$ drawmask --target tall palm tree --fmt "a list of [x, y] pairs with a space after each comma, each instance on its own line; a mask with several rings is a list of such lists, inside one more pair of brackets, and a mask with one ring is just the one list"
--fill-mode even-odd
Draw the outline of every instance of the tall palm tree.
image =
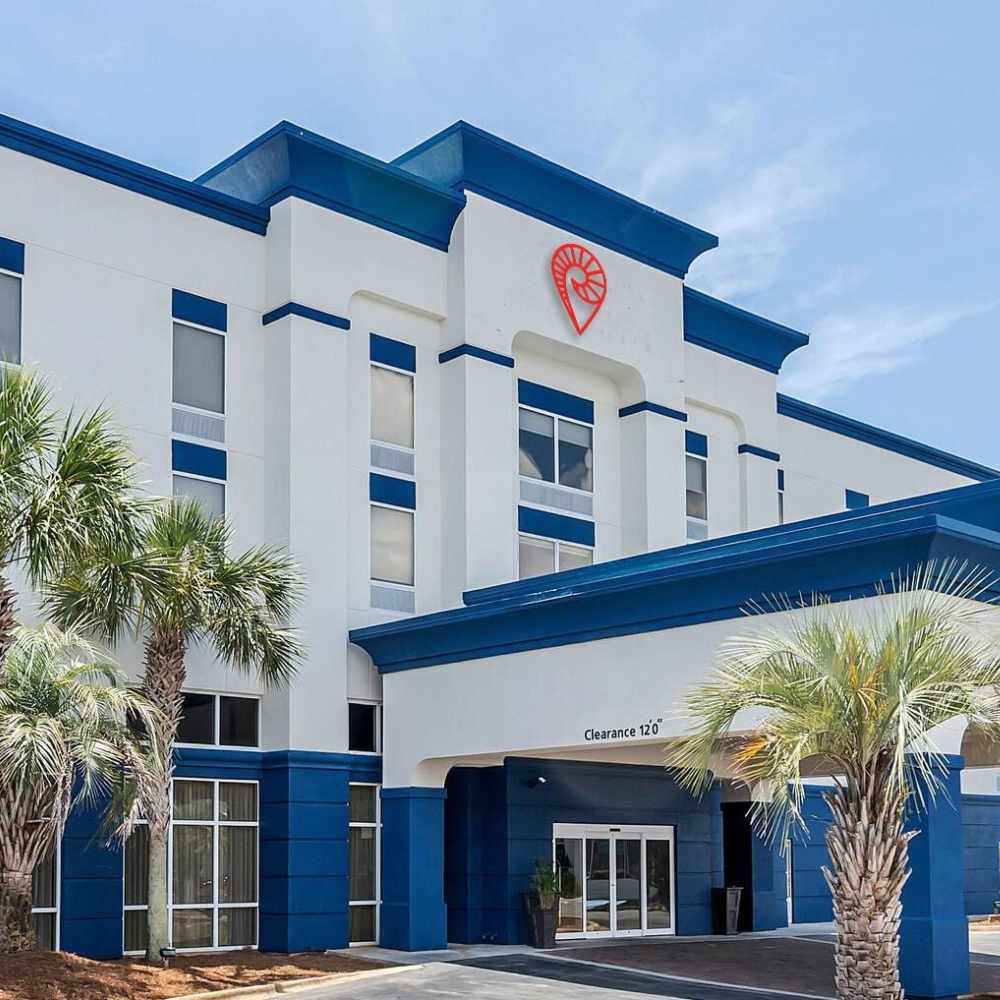
[[34, 941], [32, 929], [32, 871], [61, 838], [69, 813], [79, 801], [109, 795], [124, 773], [134, 773], [146, 758], [132, 743], [129, 721], [152, 725], [154, 714], [145, 700], [122, 685], [123, 676], [78, 635], [45, 625], [35, 629], [16, 628], [0, 669], [0, 954], [32, 948]]
[[133, 535], [135, 515], [143, 503], [133, 492], [135, 460], [125, 439], [112, 430], [110, 415], [105, 409], [60, 418], [53, 409], [51, 392], [46, 382], [29, 370], [0, 367], [0, 662], [14, 638], [17, 595], [10, 572], [20, 566], [32, 587], [44, 583], [68, 561], [78, 559], [93, 545], [117, 544]]
[[142, 811], [149, 823], [148, 939], [147, 960], [155, 962], [170, 942], [167, 894], [167, 848], [170, 820], [173, 749], [182, 707], [186, 652], [193, 644], [207, 644], [228, 666], [257, 675], [267, 685], [287, 684], [303, 651], [289, 622], [301, 595], [301, 576], [292, 561], [278, 548], [263, 546], [229, 557], [230, 529], [224, 519], [207, 516], [196, 501], [171, 499], [149, 515], [132, 544], [117, 545], [98, 553], [50, 585], [45, 607], [55, 621], [79, 628], [113, 645], [129, 631], [144, 641], [144, 671], [140, 689], [160, 713], [152, 728], [153, 768], [159, 768], [155, 780], [136, 790], [131, 807]]
[[[994, 585], [985, 572], [932, 563], [893, 583], [871, 607], [854, 608], [815, 598], [811, 609], [794, 611], [782, 623], [731, 639], [722, 648], [718, 673], [690, 694], [685, 705], [693, 727], [668, 751], [667, 764], [679, 769], [681, 783], [698, 794], [711, 785], [713, 767], [751, 787], [765, 784], [771, 799], [757, 803], [751, 818], [762, 836], [784, 840], [791, 826], [802, 826], [803, 775], [818, 764], [835, 778], [826, 799], [833, 815], [826, 836], [831, 866], [822, 870], [832, 894], [836, 929], [836, 987], [843, 999], [902, 998], [898, 964], [902, 888], [909, 874], [908, 842], [916, 834], [905, 829], [906, 810], [927, 807], [942, 788], [945, 761], [935, 742], [934, 727], [964, 715], [970, 726], [994, 738], [1000, 735], [1000, 666], [996, 643], [997, 610], [982, 600]], [[730, 735], [749, 718], [756, 718], [748, 733]], [[783, 601], [762, 611], [793, 610], [789, 601]]]

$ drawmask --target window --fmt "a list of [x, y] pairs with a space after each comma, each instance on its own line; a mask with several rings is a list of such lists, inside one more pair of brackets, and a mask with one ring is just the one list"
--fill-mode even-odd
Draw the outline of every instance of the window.
[[59, 942], [58, 927], [60, 851], [57, 845], [53, 845], [46, 856], [35, 868], [32, 874], [32, 923], [36, 939], [35, 950], [50, 951], [57, 950]]
[[378, 753], [380, 748], [380, 706], [374, 704], [357, 702], [350, 702], [348, 706], [349, 718], [349, 750], [355, 752]]
[[376, 365], [371, 365], [371, 436], [374, 440], [410, 449], [414, 448], [414, 380], [412, 374]]
[[686, 479], [686, 499], [687, 537], [688, 541], [705, 540], [708, 536], [707, 472], [707, 437], [687, 430], [685, 463]]
[[554, 539], [549, 539], [520, 534], [518, 538], [518, 578], [523, 579], [588, 566], [593, 563], [593, 549]]
[[778, 490], [777, 494], [778, 504], [778, 525], [785, 524], [784, 501], [784, 492], [785, 488], [784, 473], [783, 469], [777, 469], [777, 482]]
[[0, 361], [19, 365], [21, 358], [21, 277], [0, 271]]
[[183, 696], [182, 713], [177, 734], [177, 743], [242, 747], [255, 747], [259, 745], [259, 711], [260, 703], [258, 698], [194, 692], [185, 692]]
[[379, 505], [371, 505], [371, 580], [409, 586], [414, 585], [414, 516], [412, 511]]
[[221, 334], [175, 322], [173, 326], [173, 403], [221, 415], [225, 412], [225, 337]]
[[149, 829], [144, 820], [135, 825], [124, 846], [123, 871], [123, 952], [128, 953], [144, 952], [148, 943], [147, 929], [149, 850]]
[[173, 473], [173, 496], [178, 497], [183, 497], [199, 501], [205, 514], [213, 518], [224, 516], [225, 512], [225, 502], [226, 486], [225, 482], [195, 477], [185, 474]]
[[519, 407], [519, 473], [523, 476], [587, 492], [593, 492], [593, 428], [566, 418]]
[[378, 909], [380, 901], [380, 862], [381, 844], [379, 786], [370, 784], [353, 784], [349, 785], [350, 799], [349, 821], [350, 847], [349, 907], [350, 911], [350, 944], [375, 944], [378, 940]]

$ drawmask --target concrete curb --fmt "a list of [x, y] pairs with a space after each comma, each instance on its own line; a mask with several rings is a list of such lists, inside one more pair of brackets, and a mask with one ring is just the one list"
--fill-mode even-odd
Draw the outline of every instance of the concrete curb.
[[420, 968], [420, 965], [404, 965], [382, 969], [364, 970], [352, 973], [336, 973], [315, 977], [303, 977], [243, 987], [235, 987], [212, 991], [207, 991], [176, 996], [171, 1000], [228, 1000], [228, 998], [259, 998], [263, 1000], [332, 985], [351, 982], [361, 979], [380, 977]]

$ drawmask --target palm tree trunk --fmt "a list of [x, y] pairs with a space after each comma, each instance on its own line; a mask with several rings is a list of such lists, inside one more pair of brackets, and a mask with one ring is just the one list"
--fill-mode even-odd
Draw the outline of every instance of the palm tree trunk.
[[7, 652], [14, 639], [14, 633], [17, 623], [16, 618], [17, 594], [6, 576], [0, 575], [0, 664], [2, 664]]
[[903, 831], [904, 805], [898, 797], [885, 794], [881, 781], [865, 781], [860, 788], [854, 781], [826, 796], [834, 818], [825, 835], [833, 869], [822, 868], [832, 894], [836, 932], [835, 983], [840, 1000], [902, 1000], [904, 995], [899, 976], [899, 934], [902, 909], [901, 894], [909, 874], [908, 843], [914, 834]]
[[0, 954], [7, 954], [31, 949], [36, 945], [31, 912], [32, 906], [32, 872], [28, 871], [0, 871]]
[[172, 633], [156, 633], [146, 642], [143, 692], [162, 715], [152, 735], [157, 758], [156, 783], [145, 797], [144, 805], [149, 825], [149, 858], [147, 896], [147, 943], [146, 958], [148, 962], [159, 962], [161, 950], [171, 945], [167, 877], [167, 860], [171, 813], [171, 786], [173, 771], [173, 748], [182, 706], [182, 689], [185, 677], [185, 644], [182, 638]]

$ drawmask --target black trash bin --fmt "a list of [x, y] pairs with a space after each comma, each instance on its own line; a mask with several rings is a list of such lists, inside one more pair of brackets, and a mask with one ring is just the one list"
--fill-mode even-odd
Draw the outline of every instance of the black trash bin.
[[738, 886], [712, 889], [712, 920], [714, 933], [731, 935], [739, 933], [739, 921], [742, 887]]

